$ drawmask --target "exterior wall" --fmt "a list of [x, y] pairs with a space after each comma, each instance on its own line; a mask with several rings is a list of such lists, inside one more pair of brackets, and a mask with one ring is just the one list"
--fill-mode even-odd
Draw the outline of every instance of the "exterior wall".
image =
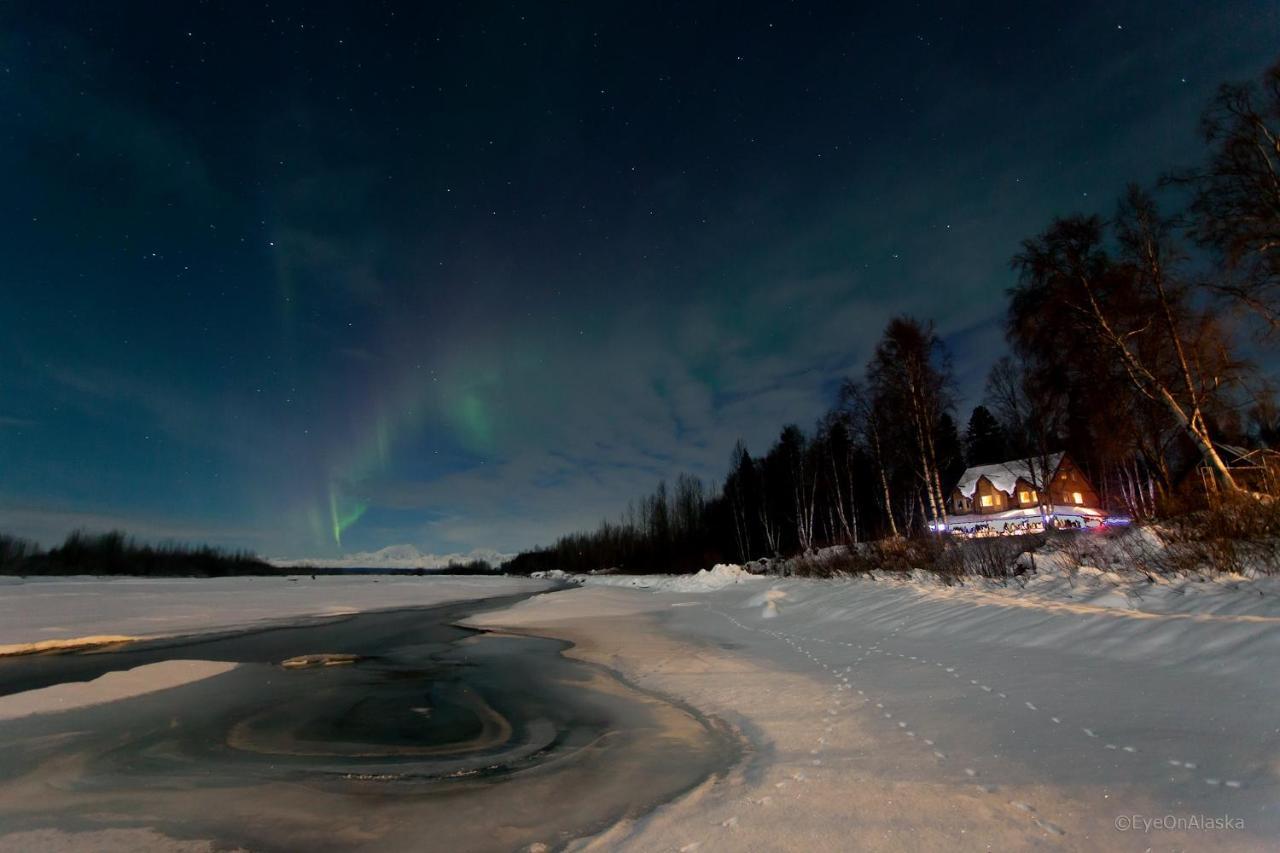
[[[1050, 496], [1054, 504], [1069, 506], [1078, 505], [1093, 508], [1101, 508], [1100, 497], [1079, 468], [1065, 455], [1050, 484]], [[1076, 503], [1072, 495], [1078, 491], [1083, 499], [1080, 505]]]
[[[987, 514], [1000, 512], [1017, 507], [1016, 503], [1012, 503], [1011, 496], [998, 489], [985, 476], [978, 479], [970, 512], [980, 514]], [[983, 496], [991, 497], [991, 506], [984, 506], [982, 500]]]
[[[1017, 479], [1013, 495], [1011, 496], [1012, 502], [1011, 506], [1018, 508], [1026, 508], [1039, 506], [1040, 502], [1039, 490], [1030, 482], [1022, 478]], [[1028, 499], [1023, 501], [1023, 492], [1028, 493]]]

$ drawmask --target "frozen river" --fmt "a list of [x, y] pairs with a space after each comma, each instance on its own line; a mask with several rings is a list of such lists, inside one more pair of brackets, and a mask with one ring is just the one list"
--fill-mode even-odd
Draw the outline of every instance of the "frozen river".
[[621, 682], [604, 668], [563, 657], [564, 641], [475, 631], [454, 624], [464, 616], [516, 603], [521, 594], [420, 609], [384, 611], [324, 618], [304, 624], [161, 639], [114, 646], [108, 651], [26, 655], [0, 659], [0, 694], [17, 700], [118, 672], [146, 673], [169, 662], [225, 662], [213, 676], [100, 704], [14, 715], [0, 723], [0, 847], [99, 849], [114, 832], [133, 832], [138, 846], [168, 849], [186, 843], [255, 850], [421, 850], [447, 836], [450, 850], [520, 849], [540, 843], [555, 847], [646, 811], [735, 763], [737, 743], [693, 711]]

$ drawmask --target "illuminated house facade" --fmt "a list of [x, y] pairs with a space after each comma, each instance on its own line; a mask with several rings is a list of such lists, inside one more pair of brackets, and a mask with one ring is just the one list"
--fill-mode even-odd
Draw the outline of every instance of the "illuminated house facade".
[[1020, 459], [996, 464], [972, 467], [966, 470], [953, 490], [949, 500], [952, 526], [962, 533], [965, 526], [997, 524], [1002, 527], [1015, 523], [1035, 526], [1046, 514], [1065, 523], [1085, 525], [1100, 523], [1105, 516], [1098, 493], [1078, 466], [1065, 453], [1056, 453], [1043, 458]]

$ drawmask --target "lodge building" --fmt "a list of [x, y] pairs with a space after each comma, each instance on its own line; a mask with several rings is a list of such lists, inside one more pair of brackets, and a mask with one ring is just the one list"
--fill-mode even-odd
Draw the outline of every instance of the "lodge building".
[[1007, 528], [1032, 529], [1042, 526], [1046, 516], [1059, 525], [1083, 527], [1100, 525], [1106, 517], [1097, 492], [1079, 467], [1064, 453], [1055, 453], [1042, 458], [1036, 457], [974, 467], [966, 470], [952, 491], [949, 501], [951, 530], [962, 533], [983, 530], [1003, 531]]

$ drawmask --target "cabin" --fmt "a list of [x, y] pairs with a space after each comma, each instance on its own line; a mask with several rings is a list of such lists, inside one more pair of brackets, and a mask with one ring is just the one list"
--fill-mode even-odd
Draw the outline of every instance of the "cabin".
[[1099, 494], [1079, 467], [1064, 452], [968, 468], [953, 489], [948, 502], [951, 514], [950, 527], [956, 533], [1001, 532], [1027, 532], [1043, 529], [1046, 518], [1056, 526], [1089, 527], [1102, 524], [1107, 516], [1101, 505]]

